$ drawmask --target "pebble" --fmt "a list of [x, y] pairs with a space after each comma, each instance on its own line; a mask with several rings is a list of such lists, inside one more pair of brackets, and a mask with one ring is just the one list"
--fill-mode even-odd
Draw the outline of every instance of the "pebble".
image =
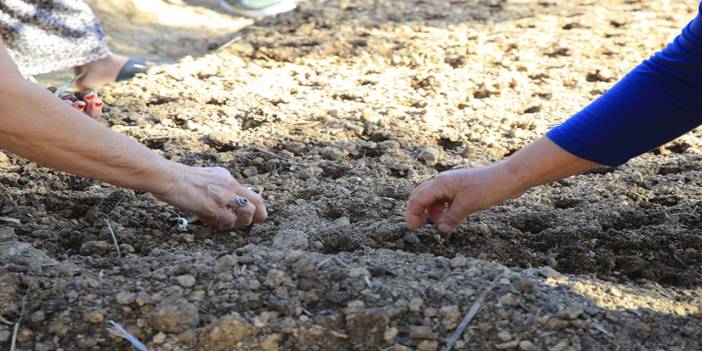
[[293, 250], [300, 249], [300, 250], [305, 249], [309, 246], [309, 240], [307, 235], [305, 232], [295, 229], [282, 229], [274, 236], [273, 241], [273, 248]]
[[175, 278], [176, 282], [181, 286], [187, 288], [194, 286], [196, 282], [196, 278], [194, 276], [185, 274], [187, 275], [180, 275]]
[[497, 337], [500, 341], [505, 342], [512, 340], [512, 337], [511, 333], [505, 330], [502, 330], [498, 332]]
[[441, 154], [441, 151], [435, 148], [431, 147], [426, 147], [422, 149], [421, 149], [418, 155], [418, 159], [428, 165], [432, 165], [438, 162], [440, 158]]
[[183, 299], [179, 299], [175, 301], [164, 301], [151, 312], [148, 317], [148, 322], [151, 327], [158, 331], [169, 333], [179, 333], [190, 329], [194, 327], [199, 323], [200, 319], [199, 313], [197, 307]]
[[370, 272], [364, 267], [354, 267], [349, 270], [349, 277], [354, 278], [362, 277], [366, 277], [370, 276]]
[[439, 345], [438, 341], [434, 340], [424, 340], [417, 345], [417, 350], [420, 351], [434, 351], [438, 349]]
[[227, 255], [220, 257], [216, 262], [214, 266], [214, 272], [218, 273], [226, 271], [230, 269], [231, 268], [236, 266], [238, 262], [238, 260], [237, 256], [233, 255]]
[[343, 160], [346, 155], [345, 153], [340, 150], [336, 148], [330, 147], [324, 147], [320, 152], [321, 156], [328, 160], [338, 161]]
[[447, 330], [451, 330], [455, 328], [458, 324], [461, 318], [461, 313], [457, 305], [451, 305], [449, 306], [445, 306], [441, 307], [440, 312], [441, 317], [442, 315], [442, 324]]
[[519, 340], [515, 340], [513, 341], [506, 342], [504, 343], [497, 344], [496, 343], [495, 348], [499, 350], [511, 349], [515, 348], [519, 346]]
[[527, 340], [524, 340], [519, 343], [519, 349], [523, 351], [534, 351], [538, 349], [532, 342]]
[[86, 255], [103, 256], [108, 252], [109, 248], [109, 244], [105, 241], [86, 241], [81, 245], [80, 250], [80, 255]]
[[214, 132], [207, 135], [207, 139], [213, 144], [216, 146], [226, 146], [230, 144], [232, 142], [233, 138], [230, 134], [222, 132]]
[[311, 166], [313, 167], [307, 167], [303, 169], [300, 171], [300, 175], [303, 179], [307, 179], [316, 178], [322, 174], [323, 170], [319, 167]]
[[285, 281], [285, 273], [279, 270], [275, 269], [271, 269], [267, 274], [265, 282], [265, 284], [271, 287], [277, 287], [282, 285]]
[[117, 303], [121, 305], [126, 305], [131, 303], [135, 301], [136, 297], [136, 293], [125, 291], [123, 291], [116, 294], [115, 298]]
[[90, 323], [97, 324], [104, 322], [104, 315], [101, 311], [97, 310], [89, 310], [91, 311], [86, 311], [83, 315], [83, 320]]
[[264, 351], [276, 351], [280, 350], [280, 342], [282, 339], [282, 335], [280, 334], [272, 334], [268, 336], [267, 336], [261, 344], [261, 350]]
[[404, 234], [402, 238], [405, 242], [411, 245], [417, 245], [419, 242], [417, 235], [412, 232], [408, 232]]
[[8, 156], [5, 153], [1, 152], [0, 153], [0, 167], [6, 167], [10, 165], [10, 160]]
[[572, 320], [576, 319], [581, 315], [584, 313], [584, 309], [582, 305], [583, 304], [568, 304], [563, 310], [558, 313], [558, 315], [560, 318]]
[[258, 174], [258, 169], [254, 166], [249, 166], [251, 167], [246, 167], [242, 172], [243, 175], [248, 178], [255, 176]]
[[159, 332], [152, 338], [152, 342], [155, 344], [159, 345], [163, 344], [166, 340], [166, 334], [162, 333], [164, 332]]
[[421, 308], [424, 303], [423, 299], [417, 297], [412, 299], [411, 299], [408, 306], [410, 311], [415, 312], [421, 311], [420, 310]]
[[310, 258], [305, 258], [307, 259], [302, 259], [295, 263], [294, 267], [294, 271], [299, 277], [306, 278], [311, 278], [316, 277], [318, 272], [316, 262]]
[[409, 337], [413, 339], [427, 339], [431, 340], [436, 339], [436, 336], [433, 331], [431, 327], [427, 326], [411, 326], [410, 329], [409, 333]]
[[285, 145], [285, 149], [293, 153], [294, 154], [298, 155], [303, 153], [305, 149], [305, 144], [304, 144], [300, 142], [290, 142]]
[[387, 329], [386, 330], [384, 334], [384, 339], [385, 341], [390, 343], [394, 342], [395, 339], [399, 333], [399, 330], [395, 327], [391, 327]]
[[0, 243], [5, 242], [14, 241], [17, 239], [14, 228], [10, 227], [0, 226]]

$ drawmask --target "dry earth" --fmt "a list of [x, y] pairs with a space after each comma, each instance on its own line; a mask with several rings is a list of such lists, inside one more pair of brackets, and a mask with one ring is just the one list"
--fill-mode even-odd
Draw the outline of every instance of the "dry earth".
[[[702, 294], [702, 197], [699, 130], [616, 169], [603, 169], [535, 189], [520, 198], [474, 215], [452, 235], [441, 235], [429, 226], [413, 233], [403, 227], [405, 199], [416, 184], [449, 168], [483, 165], [511, 154], [607, 90], [624, 73], [668, 42], [695, 13], [695, 1], [560, 1], [436, 0], [378, 1], [342, 0], [303, 3], [297, 12], [253, 23], [216, 13], [212, 4], [151, 1], [139, 6], [101, 0], [94, 2], [117, 50], [152, 58], [183, 59], [177, 64], [157, 67], [148, 75], [100, 90], [110, 109], [103, 122], [170, 158], [194, 165], [221, 165], [262, 193], [269, 205], [270, 220], [244, 231], [220, 233], [193, 221], [186, 233], [177, 229], [178, 212], [144, 194], [48, 170], [9, 154], [0, 156], [0, 343], [8, 348], [14, 323], [21, 318], [17, 350], [128, 350], [128, 343], [106, 331], [107, 320], [117, 321], [154, 350], [439, 350], [472, 306], [482, 307], [454, 346], [461, 350], [694, 350], [702, 345], [699, 301]], [[117, 257], [109, 232], [115, 232], [123, 256]], [[184, 24], [162, 12], [171, 10], [190, 21]]]

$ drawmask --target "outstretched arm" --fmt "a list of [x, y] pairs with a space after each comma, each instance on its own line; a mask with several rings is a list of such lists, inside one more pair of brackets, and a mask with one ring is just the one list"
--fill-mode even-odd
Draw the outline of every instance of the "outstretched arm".
[[699, 14], [668, 47], [637, 67], [600, 98], [561, 125], [551, 130], [548, 134], [505, 160], [484, 168], [455, 170], [443, 173], [418, 187], [411, 196], [406, 214], [407, 226], [413, 230], [425, 223], [427, 216], [442, 232], [449, 232], [461, 223], [468, 214], [497, 204], [508, 198], [519, 196], [531, 187], [560, 179], [583, 172], [602, 164], [615, 166], [663, 144], [689, 131], [702, 123], [702, 19]]
[[[194, 212], [204, 219], [224, 229], [232, 228], [250, 224], [252, 220], [261, 222], [267, 215], [262, 199], [258, 195], [243, 187], [224, 169], [190, 167], [171, 162], [130, 138], [104, 127], [54, 96], [46, 90], [23, 79], [20, 75], [4, 47], [0, 44], [0, 125], [0, 148], [6, 149], [33, 161], [74, 174], [104, 181], [120, 186], [147, 191], [161, 199], [188, 211]], [[234, 212], [228, 208], [230, 200], [238, 196], [247, 197], [252, 204]]]
[[486, 167], [454, 170], [445, 172], [416, 188], [410, 197], [406, 217], [408, 228], [413, 230], [424, 224], [427, 217], [443, 232], [449, 232], [462, 223], [468, 214], [493, 206], [507, 199], [520, 196], [531, 187], [547, 183], [587, 171], [598, 166], [596, 163], [577, 157], [561, 148], [546, 137], [545, 136], [514, 154], [507, 159]]

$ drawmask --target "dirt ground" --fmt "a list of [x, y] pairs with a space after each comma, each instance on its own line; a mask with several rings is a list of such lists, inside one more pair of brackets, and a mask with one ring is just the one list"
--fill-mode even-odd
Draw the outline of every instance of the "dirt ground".
[[[111, 36], [114, 50], [155, 59], [181, 60], [176, 64], [156, 67], [146, 76], [99, 90], [109, 107], [103, 123], [174, 160], [194, 165], [221, 165], [263, 194], [269, 206], [270, 220], [246, 230], [221, 233], [192, 220], [187, 232], [178, 231], [177, 216], [188, 216], [143, 194], [48, 170], [9, 154], [0, 156], [0, 343], [7, 350], [15, 322], [21, 319], [16, 350], [127, 350], [129, 344], [106, 331], [108, 321], [118, 322], [153, 350], [441, 350], [471, 307], [481, 307], [454, 345], [455, 350], [693, 350], [702, 348], [702, 231], [701, 136], [699, 130], [615, 169], [605, 168], [529, 191], [525, 196], [471, 216], [454, 234], [442, 235], [429, 226], [412, 233], [404, 228], [404, 203], [414, 186], [448, 168], [483, 165], [511, 154], [603, 93], [623, 74], [671, 40], [696, 11], [695, 1], [644, 1], [410, 0], [400, 1], [334, 0], [304, 3], [293, 13], [253, 22], [217, 13], [214, 4], [151, 1], [138, 6], [99, 0], [93, 4]], [[114, 231], [122, 256], [117, 256], [110, 232]]]

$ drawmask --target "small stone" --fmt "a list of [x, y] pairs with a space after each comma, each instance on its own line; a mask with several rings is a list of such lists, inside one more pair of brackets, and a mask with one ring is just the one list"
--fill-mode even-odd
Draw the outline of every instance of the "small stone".
[[135, 301], [136, 295], [135, 293], [126, 291], [123, 291], [116, 294], [115, 298], [117, 303], [121, 305], [126, 305], [131, 303]]
[[0, 329], [0, 342], [4, 343], [10, 341], [11, 335], [10, 330]]
[[297, 249], [301, 250], [306, 249], [309, 245], [309, 241], [308, 237], [306, 233], [302, 231], [294, 229], [282, 229], [274, 236], [273, 241], [273, 247], [280, 249], [296, 250]]
[[426, 308], [423, 313], [425, 317], [431, 318], [436, 316], [438, 311], [437, 310], [436, 308], [428, 307], [430, 308]]
[[3, 242], [15, 241], [17, 239], [14, 228], [10, 227], [2, 226], [0, 226], [0, 243]]
[[158, 331], [169, 333], [179, 333], [195, 327], [199, 323], [200, 319], [199, 313], [197, 307], [182, 299], [174, 301], [164, 301], [152, 311], [148, 317], [148, 322], [151, 327]]
[[258, 169], [254, 166], [249, 166], [251, 167], [246, 167], [242, 172], [243, 175], [248, 178], [255, 176], [258, 174]]
[[426, 147], [419, 151], [418, 159], [428, 165], [432, 165], [436, 164], [439, 160], [441, 156], [441, 151], [435, 148], [431, 147]]
[[272, 334], [270, 335], [269, 335], [262, 341], [260, 346], [262, 351], [276, 351], [280, 350], [280, 342], [282, 339], [282, 335], [280, 334]]
[[324, 147], [320, 152], [321, 156], [328, 160], [339, 161], [343, 159], [346, 155], [345, 153], [340, 150], [336, 148], [330, 147]]
[[379, 348], [384, 342], [385, 331], [389, 322], [388, 316], [380, 309], [371, 308], [358, 310], [354, 313], [346, 314], [345, 323], [349, 342], [358, 350], [374, 350]]
[[433, 331], [431, 327], [427, 326], [411, 326], [410, 329], [409, 333], [409, 337], [413, 339], [427, 339], [431, 340], [436, 339], [436, 336]]
[[543, 267], [538, 268], [538, 273], [542, 276], [546, 278], [561, 278], [564, 276], [563, 275], [551, 267], [547, 266], [543, 266]]
[[30, 321], [34, 322], [35, 323], [39, 323], [45, 320], [45, 315], [44, 311], [40, 310], [37, 310], [30, 315]]
[[34, 335], [32, 330], [25, 328], [20, 328], [18, 333], [17, 334], [17, 338], [16, 340], [21, 343], [25, 343], [28, 342], [32, 340]]
[[285, 145], [285, 149], [293, 153], [294, 154], [299, 155], [303, 153], [305, 149], [305, 144], [304, 144], [300, 142], [290, 142]]
[[524, 340], [519, 343], [519, 349], [523, 351], [534, 351], [538, 349], [532, 342], [527, 340]]
[[0, 151], [0, 167], [6, 167], [10, 165], [10, 160], [8, 156], [4, 153]]
[[417, 346], [417, 350], [420, 351], [434, 351], [438, 349], [439, 345], [438, 341], [434, 340], [422, 340]]
[[100, 323], [104, 322], [104, 315], [101, 311], [97, 310], [92, 310], [84, 312], [83, 316], [83, 320], [89, 323], [97, 324]]
[[180, 275], [175, 278], [176, 282], [181, 286], [187, 288], [194, 286], [196, 282], [196, 278], [194, 276], [185, 274], [187, 275]]
[[513, 349], [519, 346], [519, 340], [516, 340], [507, 342], [503, 343], [497, 344], [496, 343], [495, 348], [499, 350]]
[[544, 325], [544, 329], [548, 330], [552, 330], [563, 329], [569, 326], [570, 322], [567, 320], [562, 319], [558, 318], [549, 318]]
[[164, 332], [159, 332], [152, 338], [152, 342], [155, 344], [159, 345], [163, 344], [166, 340], [166, 334], [162, 333]]
[[377, 123], [380, 119], [380, 115], [373, 110], [369, 109], [366, 109], [362, 111], [361, 120], [365, 123], [369, 123], [373, 124]]
[[590, 73], [586, 76], [586, 80], [589, 82], [608, 82], [613, 80], [614, 76], [612, 72], [607, 69], [599, 69], [594, 73]]
[[497, 337], [500, 341], [505, 342], [512, 340], [512, 334], [505, 330], [502, 330], [498, 332]]
[[354, 278], [362, 277], [366, 277], [370, 276], [370, 272], [364, 267], [354, 267], [349, 270], [349, 277]]
[[294, 271], [297, 276], [304, 278], [311, 278], [316, 277], [318, 272], [317, 270], [317, 266], [314, 260], [309, 258], [305, 258], [307, 259], [302, 259], [295, 263], [294, 267]]
[[226, 255], [221, 257], [216, 261], [216, 262], [214, 266], [214, 272], [218, 273], [226, 271], [230, 269], [231, 268], [236, 266], [238, 262], [238, 259], [236, 255]]
[[417, 245], [419, 242], [419, 240], [416, 234], [412, 232], [408, 232], [404, 234], [402, 238], [405, 242], [411, 245]]
[[453, 258], [450, 263], [452, 268], [456, 269], [457, 268], [462, 268], [467, 266], [468, 260], [466, 257], [462, 256], [457, 256]]
[[514, 286], [517, 291], [522, 294], [533, 294], [536, 290], [536, 284], [534, 280], [527, 278], [521, 278], [514, 283]]
[[311, 166], [313, 167], [307, 167], [301, 170], [300, 172], [300, 176], [304, 179], [309, 179], [316, 178], [322, 174], [323, 170], [319, 167]]
[[415, 312], [416, 312], [420, 311], [422, 306], [424, 303], [423, 299], [417, 297], [412, 299], [411, 299], [408, 306], [410, 311]]
[[392, 327], [387, 329], [386, 330], [384, 334], [384, 340], [389, 343], [395, 342], [394, 341], [395, 339], [399, 333], [399, 331], [396, 327]]
[[285, 278], [285, 273], [279, 270], [273, 269], [272, 269], [267, 273], [265, 284], [271, 287], [277, 287], [281, 285], [285, 282], [286, 276]]
[[109, 248], [109, 244], [105, 241], [87, 241], [82, 244], [80, 250], [80, 255], [86, 255], [103, 256], [108, 252]]
[[207, 138], [213, 145], [221, 147], [224, 146], [230, 145], [233, 139], [233, 136], [227, 133], [221, 132], [213, 132], [208, 135]]
[[228, 282], [233, 281], [234, 278], [232, 274], [227, 272], [221, 272], [223, 273], [219, 273], [217, 276], [218, 281], [223, 282]]
[[461, 313], [457, 305], [451, 305], [449, 306], [445, 306], [441, 307], [440, 312], [441, 317], [442, 315], [442, 324], [447, 330], [451, 330], [455, 328], [458, 324], [461, 317]]
[[562, 318], [572, 320], [576, 319], [581, 315], [584, 313], [584, 309], [582, 305], [583, 304], [573, 303], [575, 304], [570, 304], [563, 309], [563, 310], [559, 312], [558, 316]]

